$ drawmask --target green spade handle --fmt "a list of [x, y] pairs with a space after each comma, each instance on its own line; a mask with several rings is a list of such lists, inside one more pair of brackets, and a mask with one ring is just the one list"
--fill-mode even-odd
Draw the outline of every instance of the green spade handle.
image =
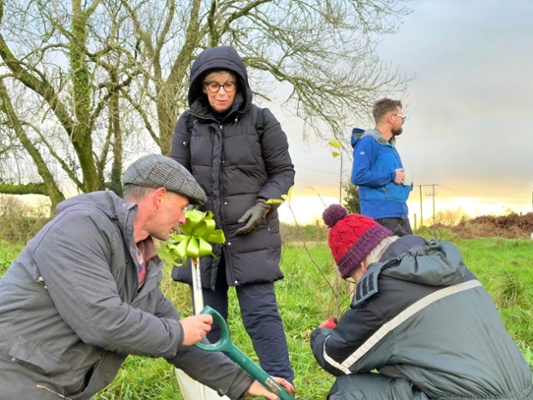
[[263, 384], [270, 392], [278, 395], [281, 400], [294, 400], [294, 398], [267, 373], [263, 369], [258, 366], [246, 355], [232, 343], [228, 326], [222, 316], [215, 310], [206, 305], [200, 314], [210, 314], [219, 324], [221, 331], [221, 337], [219, 341], [212, 344], [198, 343], [194, 344], [201, 349], [214, 352], [223, 352], [231, 359], [250, 374], [254, 378]]

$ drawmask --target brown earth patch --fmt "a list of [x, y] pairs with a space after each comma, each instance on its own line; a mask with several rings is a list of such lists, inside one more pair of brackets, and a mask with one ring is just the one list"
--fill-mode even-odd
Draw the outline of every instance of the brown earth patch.
[[488, 237], [499, 237], [525, 239], [530, 239], [533, 232], [533, 212], [522, 215], [516, 214], [511, 214], [503, 216], [482, 216], [462, 222], [451, 229], [459, 236], [465, 238]]

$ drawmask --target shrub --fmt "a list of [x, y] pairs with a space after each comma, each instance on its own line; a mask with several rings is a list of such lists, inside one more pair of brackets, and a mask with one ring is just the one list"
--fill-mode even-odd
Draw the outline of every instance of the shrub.
[[14, 196], [10, 196], [0, 195], [0, 225], [2, 228], [0, 231], [0, 240], [9, 243], [25, 243], [30, 239], [48, 222], [49, 218], [45, 217], [45, 212], [42, 204], [35, 207], [26, 203]]
[[1, 215], [0, 218], [0, 225], [2, 228], [0, 231], [0, 240], [5, 242], [14, 244], [17, 243], [25, 243], [38, 233], [37, 232], [50, 220], [48, 218], [36, 217], [12, 216]]

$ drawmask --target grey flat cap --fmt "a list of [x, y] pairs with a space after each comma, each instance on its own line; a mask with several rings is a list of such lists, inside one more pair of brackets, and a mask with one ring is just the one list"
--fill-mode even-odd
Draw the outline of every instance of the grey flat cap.
[[176, 161], [170, 158], [160, 154], [149, 154], [139, 158], [128, 167], [124, 174], [123, 181], [124, 185], [131, 184], [152, 188], [158, 188], [163, 187], [169, 191], [188, 197], [191, 204], [201, 205], [206, 202], [206, 197], [203, 190], [188, 170]]

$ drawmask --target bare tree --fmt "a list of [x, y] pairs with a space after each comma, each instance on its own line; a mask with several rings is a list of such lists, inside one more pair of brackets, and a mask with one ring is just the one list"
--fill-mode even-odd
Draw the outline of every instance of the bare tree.
[[177, 5], [174, 1], [121, 0], [130, 11], [141, 56], [146, 60], [143, 81], [139, 83], [138, 98], [129, 98], [138, 110], [154, 110], [145, 103], [155, 101], [158, 129], [154, 127], [148, 115], [143, 116], [148, 130], [164, 154], [170, 151], [172, 134], [178, 116], [187, 106], [188, 73], [191, 62], [202, 49], [223, 44], [235, 47], [249, 68], [256, 96], [282, 102], [286, 109], [305, 121], [304, 135], [312, 133], [323, 139], [337, 137], [357, 119], [366, 119], [373, 100], [393, 90], [404, 91], [407, 80], [398, 76], [397, 70], [381, 62], [374, 51], [380, 35], [396, 32], [398, 20], [409, 12], [401, 0], [241, 0], [194, 0]]
[[[119, 191], [122, 160], [139, 150], [125, 144], [125, 140], [139, 140], [145, 147], [156, 146], [165, 154], [169, 154], [174, 126], [180, 113], [186, 109], [190, 64], [203, 48], [224, 44], [235, 47], [249, 68], [256, 97], [283, 103], [284, 107], [305, 122], [304, 135], [314, 134], [321, 138], [341, 137], [342, 131], [356, 119], [366, 118], [372, 102], [390, 90], [404, 91], [406, 82], [394, 69], [380, 61], [375, 52], [377, 41], [383, 34], [395, 33], [400, 18], [409, 12], [402, 0], [31, 0], [0, 0], [0, 106], [0, 122], [3, 129], [8, 130], [11, 139], [0, 145], [0, 163], [10, 161], [33, 165], [35, 177], [27, 182], [4, 182], [12, 193], [26, 193], [30, 183], [36, 183], [35, 192], [48, 194], [55, 205], [64, 195], [60, 181], [68, 182], [79, 191], [86, 192], [109, 187]], [[25, 100], [19, 107], [10, 106], [19, 90]], [[0, 186], [0, 193], [7, 187]]]
[[[119, 28], [124, 19], [117, 11], [121, 4], [110, 8], [103, 5], [101, 0], [95, 0], [89, 4], [81, 0], [34, 1], [24, 2], [0, 0], [0, 56], [3, 61], [1, 68], [3, 73], [0, 91], [4, 127], [9, 126], [33, 163], [43, 183], [35, 185], [11, 183], [0, 190], [19, 194], [28, 192], [28, 187], [33, 187], [34, 193], [50, 195], [53, 206], [64, 197], [58, 178], [62, 173], [77, 190], [85, 192], [101, 189], [105, 180], [104, 171], [110, 159], [119, 164], [114, 169], [121, 169], [122, 145], [118, 115], [119, 101], [116, 96], [123, 87], [127, 86], [134, 72], [121, 79], [121, 69], [128, 67], [128, 57], [122, 51]], [[24, 97], [32, 100], [16, 110], [10, 105], [12, 94], [7, 88], [7, 82], [19, 83]], [[50, 172], [49, 165], [58, 165], [61, 171]], [[28, 162], [24, 156], [19, 162]]]
[[[3, 125], [12, 129], [23, 147], [25, 148], [29, 155], [33, 160], [44, 183], [31, 183], [15, 185], [5, 184], [0, 184], [1, 193], [22, 194], [41, 194], [50, 196], [52, 204], [56, 204], [64, 198], [63, 194], [58, 190], [51, 172], [44, 161], [40, 152], [36, 145], [32, 142], [27, 134], [22, 122], [17, 116], [7, 89], [2, 79], [0, 79], [0, 109], [7, 118]], [[4, 151], [8, 152], [7, 147]], [[13, 154], [14, 150], [9, 153]]]

